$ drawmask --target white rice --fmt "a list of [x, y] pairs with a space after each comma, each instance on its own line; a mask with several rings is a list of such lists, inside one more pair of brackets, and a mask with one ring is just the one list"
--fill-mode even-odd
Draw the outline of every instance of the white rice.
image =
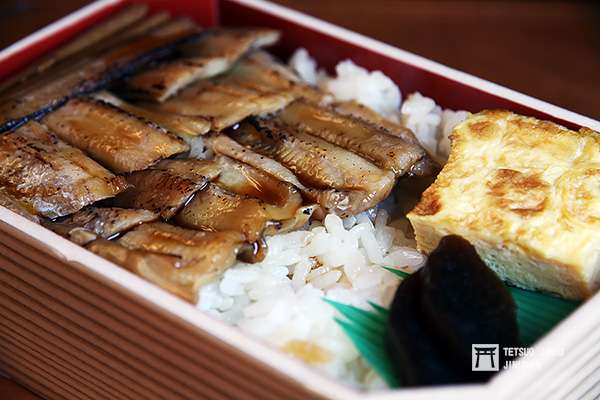
[[367, 105], [381, 115], [392, 120], [397, 120], [397, 115], [399, 107], [401, 103], [401, 95], [400, 91], [390, 78], [386, 76], [380, 71], [376, 71], [370, 72], [363, 68], [355, 64], [350, 60], [346, 60], [339, 63], [336, 67], [336, 77], [322, 81], [321, 87], [332, 94], [336, 99], [342, 101], [351, 100], [355, 100], [360, 103]]
[[381, 266], [393, 266], [413, 271], [424, 263], [425, 257], [414, 249], [414, 241], [405, 237], [403, 231], [387, 225], [389, 217], [385, 210], [379, 210], [373, 219], [367, 212], [344, 220], [334, 215], [328, 215], [322, 223], [316, 221], [306, 230], [267, 237], [269, 250], [266, 259], [258, 264], [239, 263], [226, 271], [221, 279], [200, 289], [199, 308], [240, 328], [244, 331], [289, 352], [337, 378], [353, 384], [364, 383], [368, 372], [357, 351], [334, 320], [336, 312], [323, 298], [368, 309], [370, 301], [387, 307], [400, 280]]
[[314, 86], [318, 86], [320, 80], [327, 77], [324, 71], [317, 71], [317, 65], [315, 60], [311, 58], [307, 50], [303, 48], [300, 48], [295, 51], [289, 61], [290, 66], [302, 80]]
[[453, 129], [462, 122], [469, 116], [469, 112], [461, 110], [459, 111], [455, 111], [448, 109], [444, 109], [441, 118], [441, 124], [437, 134], [438, 142], [437, 153], [437, 157], [436, 157], [441, 164], [445, 164], [448, 159], [450, 151], [450, 135]]
[[402, 124], [413, 131], [422, 146], [439, 162], [443, 164], [447, 161], [450, 149], [450, 141], [449, 136], [455, 126], [468, 117], [469, 113], [465, 111], [454, 111], [447, 109], [443, 110], [437, 105], [433, 99], [422, 96], [418, 91], [409, 95], [401, 108], [401, 120]]
[[[425, 257], [416, 250], [414, 239], [407, 237], [402, 228], [408, 224], [406, 220], [390, 222], [388, 212], [380, 204], [379, 211], [371, 210], [343, 220], [335, 215], [327, 215], [323, 222], [313, 222], [306, 230], [267, 237], [269, 252], [263, 262], [256, 264], [239, 263], [227, 270], [220, 280], [201, 288], [199, 308], [293, 355], [336, 378], [353, 385], [385, 386], [366, 365], [352, 344], [334, 320], [337, 311], [323, 300], [325, 298], [367, 309], [370, 302], [385, 306], [389, 305], [399, 281], [397, 277], [381, 267], [394, 267], [413, 271], [425, 263]], [[414, 131], [421, 144], [437, 159], [444, 163], [450, 150], [448, 136], [454, 126], [469, 114], [463, 111], [442, 110], [433, 100], [416, 93], [410, 94], [402, 104], [400, 90], [389, 78], [379, 71], [369, 72], [348, 60], [341, 62], [336, 69], [337, 76], [332, 78], [317, 69], [317, 64], [304, 49], [299, 49], [290, 60], [290, 65], [302, 79], [329, 92], [338, 100], [355, 100], [371, 108], [390, 120], [401, 123]]]

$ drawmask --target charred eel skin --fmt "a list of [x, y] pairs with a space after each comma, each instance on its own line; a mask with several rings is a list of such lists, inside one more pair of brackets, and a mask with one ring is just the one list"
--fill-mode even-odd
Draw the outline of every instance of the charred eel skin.
[[155, 61], [164, 59], [175, 53], [178, 47], [191, 41], [196, 40], [205, 33], [200, 32], [195, 32], [159, 46], [135, 57], [123, 64], [119, 63], [113, 66], [108, 67], [99, 79], [93, 79], [83, 82], [65, 95], [57, 97], [44, 106], [37, 110], [17, 118], [10, 118], [0, 123], [0, 134], [6, 132], [11, 131], [30, 121], [34, 120], [38, 121], [46, 115], [62, 106], [71, 99], [89, 94], [104, 88], [116, 80], [121, 79], [134, 73], [150, 63]]

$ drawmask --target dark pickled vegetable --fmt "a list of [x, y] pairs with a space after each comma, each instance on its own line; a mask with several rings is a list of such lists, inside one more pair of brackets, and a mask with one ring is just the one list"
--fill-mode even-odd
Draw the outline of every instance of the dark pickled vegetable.
[[498, 276], [484, 264], [470, 243], [458, 236], [448, 236], [443, 239], [429, 258], [428, 267], [423, 270], [422, 282], [421, 307], [428, 317], [427, 322], [431, 330], [439, 333], [444, 345], [453, 350], [456, 357], [470, 370], [471, 366], [471, 344], [499, 344], [500, 348], [507, 347], [516, 347], [520, 344], [516, 316], [516, 306], [509, 291]]
[[508, 290], [494, 272], [481, 261], [473, 246], [459, 236], [447, 236], [441, 240], [439, 246], [430, 256], [426, 266], [402, 282], [396, 294], [390, 312], [390, 318], [385, 341], [395, 365], [398, 378], [403, 386], [433, 385], [466, 382], [486, 382], [494, 372], [472, 371], [472, 344], [499, 344], [499, 367], [505, 364], [502, 348], [520, 346], [515, 304]]
[[420, 309], [420, 295], [422, 291], [422, 281], [420, 270], [404, 280], [398, 289], [391, 307], [386, 338], [386, 345], [394, 364], [397, 377], [402, 386], [428, 385], [450, 383], [464, 380], [465, 377], [460, 375], [452, 366], [453, 361], [451, 356], [436, 340], [435, 335], [431, 335], [424, 322], [422, 313]]

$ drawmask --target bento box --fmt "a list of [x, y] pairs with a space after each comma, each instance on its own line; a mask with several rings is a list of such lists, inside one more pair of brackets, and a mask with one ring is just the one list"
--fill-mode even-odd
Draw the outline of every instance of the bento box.
[[[361, 391], [338, 382], [226, 324], [200, 312], [194, 306], [54, 233], [0, 206], [0, 371], [48, 399], [306, 399], [453, 399], [506, 398], [541, 399], [594, 396], [600, 381], [600, 294], [596, 294], [536, 344], [517, 367], [503, 371], [486, 384], [443, 386], [432, 388]], [[163, 10], [190, 17], [203, 26], [261, 26], [280, 29], [283, 38], [273, 51], [285, 59], [297, 48], [304, 47], [328, 70], [341, 60], [349, 58], [370, 70], [380, 70], [395, 81], [403, 92], [420, 92], [448, 108], [470, 110], [503, 108], [556, 122], [570, 128], [587, 127], [600, 131], [600, 122], [527, 96], [303, 14], [268, 2], [249, 0], [150, 0], [146, 1], [100, 0], [76, 12], [14, 44], [0, 53], [0, 80], [8, 78], [32, 61], [128, 4], [147, 3], [154, 11]]]

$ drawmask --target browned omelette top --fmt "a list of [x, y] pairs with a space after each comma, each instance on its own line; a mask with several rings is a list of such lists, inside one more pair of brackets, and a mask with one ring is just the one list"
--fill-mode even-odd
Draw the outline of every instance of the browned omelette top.
[[585, 128], [577, 132], [555, 124], [503, 111], [484, 111], [469, 118], [454, 130], [450, 159], [432, 186], [425, 191], [421, 201], [408, 217], [413, 221], [435, 224], [441, 228], [451, 226], [487, 241], [507, 244], [516, 243], [522, 249], [543, 259], [555, 259], [563, 264], [585, 265], [600, 245], [600, 134]]

